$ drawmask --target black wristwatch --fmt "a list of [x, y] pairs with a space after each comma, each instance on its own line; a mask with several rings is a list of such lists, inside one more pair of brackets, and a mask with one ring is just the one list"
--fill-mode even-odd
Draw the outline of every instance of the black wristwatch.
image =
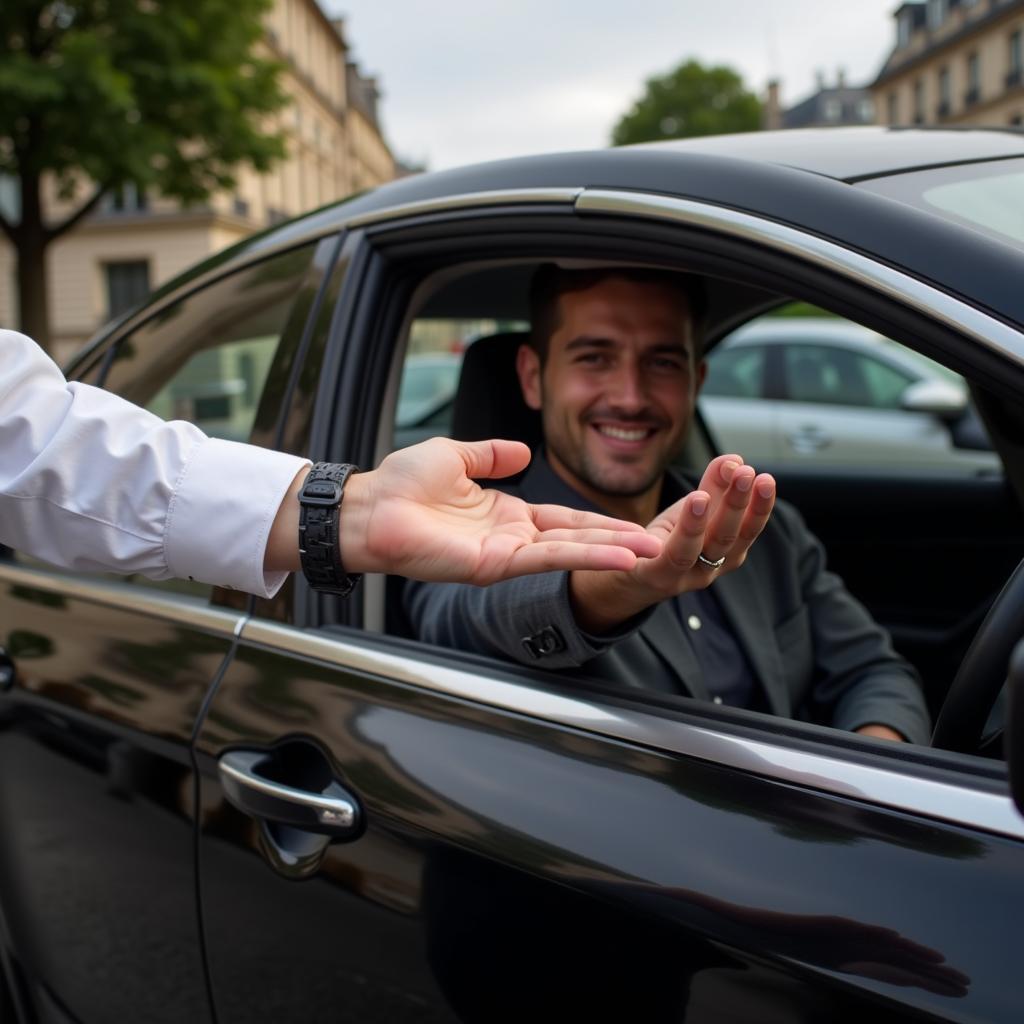
[[339, 542], [339, 518], [345, 484], [352, 473], [360, 471], [355, 465], [318, 462], [311, 469], [300, 492], [299, 547], [302, 570], [311, 587], [317, 591], [345, 596], [350, 594], [361, 578], [361, 574], [346, 573], [342, 561]]

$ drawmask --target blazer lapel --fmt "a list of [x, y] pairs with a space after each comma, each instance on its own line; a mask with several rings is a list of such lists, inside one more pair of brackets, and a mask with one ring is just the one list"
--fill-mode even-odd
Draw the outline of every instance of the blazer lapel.
[[793, 712], [770, 619], [756, 587], [746, 585], [743, 568], [736, 572], [723, 575], [714, 582], [713, 587], [724, 615], [732, 627], [736, 637], [747, 656], [755, 674], [762, 682], [769, 707], [773, 714], [789, 718]]
[[661, 602], [639, 629], [639, 633], [657, 652], [678, 677], [684, 691], [694, 698], [705, 700], [710, 699], [703, 672], [679, 621], [676, 609], [672, 600]]

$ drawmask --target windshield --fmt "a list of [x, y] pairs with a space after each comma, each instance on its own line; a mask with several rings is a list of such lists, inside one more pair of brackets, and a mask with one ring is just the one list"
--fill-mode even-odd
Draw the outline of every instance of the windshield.
[[861, 182], [861, 188], [893, 198], [981, 231], [987, 235], [1024, 249], [1024, 160], [1012, 159], [908, 173], [886, 178]]

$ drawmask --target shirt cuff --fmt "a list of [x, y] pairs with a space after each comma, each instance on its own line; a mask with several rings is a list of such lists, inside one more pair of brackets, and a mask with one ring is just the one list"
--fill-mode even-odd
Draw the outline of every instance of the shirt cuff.
[[267, 449], [209, 437], [198, 443], [181, 473], [170, 502], [164, 532], [164, 551], [168, 567], [174, 576], [243, 591], [261, 597], [273, 597], [288, 576], [287, 572], [264, 573], [263, 566], [270, 530], [283, 499], [298, 472], [310, 461]]

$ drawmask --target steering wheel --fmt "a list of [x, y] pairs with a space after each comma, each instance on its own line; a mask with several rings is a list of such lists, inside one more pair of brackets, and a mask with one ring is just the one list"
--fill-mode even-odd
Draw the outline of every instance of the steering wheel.
[[976, 753], [981, 743], [984, 726], [1005, 682], [1011, 653], [1024, 633], [1024, 560], [1014, 571], [998, 595], [976, 634], [954, 678], [938, 716], [932, 738], [932, 747], [965, 753]]

